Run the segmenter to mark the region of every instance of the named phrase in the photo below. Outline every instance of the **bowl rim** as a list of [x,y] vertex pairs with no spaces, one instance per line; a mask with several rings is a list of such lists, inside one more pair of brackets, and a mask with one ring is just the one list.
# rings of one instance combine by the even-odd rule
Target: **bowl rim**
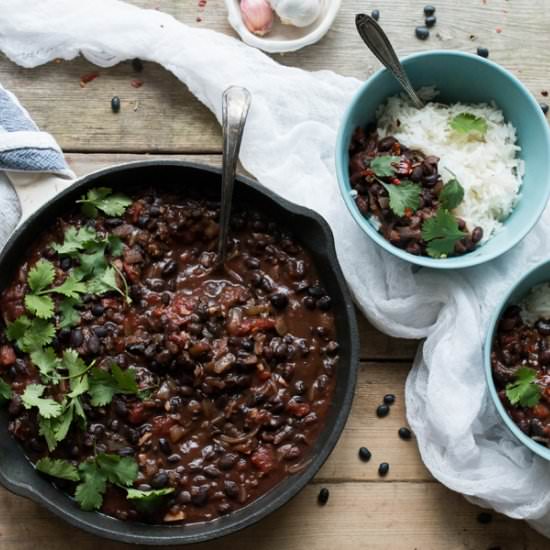
[[[332,230],[324,218],[315,211],[291,202],[257,182],[245,176],[237,175],[239,184],[249,188],[294,215],[309,219],[316,224],[319,236],[325,244],[321,255],[333,271],[343,299],[343,322],[348,330],[343,336],[350,345],[349,362],[342,363],[349,373],[331,429],[320,432],[317,439],[323,439],[324,443],[303,470],[287,479],[291,480],[282,491],[263,503],[263,507],[258,507],[258,502],[267,497],[278,485],[248,504],[250,509],[246,515],[226,525],[219,525],[216,520],[201,523],[208,527],[200,533],[189,533],[184,526],[154,525],[150,527],[162,528],[162,533],[142,534],[139,529],[149,525],[137,522],[124,522],[97,512],[85,512],[75,509],[69,496],[60,504],[47,495],[41,493],[34,478],[7,475],[4,463],[13,462],[13,457],[5,454],[0,457],[0,484],[15,494],[28,498],[44,507],[69,524],[95,535],[121,542],[143,545],[166,546],[191,544],[213,540],[247,528],[276,511],[295,497],[314,477],[329,457],[340,438],[347,422],[354,398],[359,368],[359,332],[353,299],[337,258]],[[77,191],[88,187],[101,177],[132,170],[167,167],[182,170],[195,170],[221,176],[222,168],[199,163],[175,159],[133,161],[110,165],[80,177],[43,204],[17,226],[0,253],[0,266],[21,236],[51,207]],[[98,514],[122,527],[120,531],[110,526],[100,525],[95,519]],[[11,438],[9,439],[21,449],[18,442]],[[138,525],[136,532],[131,529],[132,525]],[[54,488],[61,496],[63,491]],[[80,512],[86,514],[85,518],[80,517]]]
[[289,39],[275,39],[271,40],[257,35],[248,30],[242,19],[241,15],[237,7],[239,0],[224,0],[228,13],[228,20],[230,24],[244,42],[250,46],[260,49],[268,53],[279,53],[292,52],[313,44],[319,41],[328,31],[332,25],[341,7],[342,0],[324,0],[328,5],[326,12],[315,28],[310,32],[299,38]]
[[[347,153],[349,145],[344,139],[345,129],[353,111],[372,83],[389,70],[382,67],[363,83],[355,93],[344,113],[338,131],[336,142],[336,173],[340,192],[348,210],[361,229],[374,241],[388,252],[401,259],[419,266],[440,269],[460,269],[476,266],[490,261],[506,253],[522,241],[533,228],[542,214],[550,198],[550,178],[545,183],[544,200],[539,202],[533,210],[530,223],[525,224],[523,228],[514,235],[503,249],[480,256],[469,254],[441,259],[413,255],[393,245],[383,237],[363,215],[359,210],[351,196],[348,171],[348,158]],[[405,65],[416,61],[434,57],[465,58],[470,61],[484,65],[506,77],[510,83],[518,89],[530,104],[534,114],[544,129],[547,147],[550,151],[550,127],[535,98],[523,83],[512,73],[500,65],[490,60],[474,54],[457,50],[445,50],[440,49],[414,53],[399,59]]]
[[[538,443],[521,431],[517,425],[509,415],[498,396],[492,373],[491,362],[491,355],[494,336],[501,316],[505,308],[510,304],[510,300],[520,286],[535,273],[546,269],[549,273],[548,280],[550,283],[550,260],[545,260],[532,267],[513,283],[494,310],[489,322],[488,328],[483,347],[483,357],[485,377],[488,391],[501,419],[509,430],[516,438],[522,444],[538,456],[550,461],[550,449]],[[533,288],[533,284],[528,291]]]

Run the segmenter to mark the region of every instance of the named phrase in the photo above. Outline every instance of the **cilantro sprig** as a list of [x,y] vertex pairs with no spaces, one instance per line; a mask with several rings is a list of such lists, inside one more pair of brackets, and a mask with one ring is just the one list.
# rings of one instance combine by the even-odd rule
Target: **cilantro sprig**
[[123,194],[119,193],[113,193],[112,189],[105,187],[91,189],[76,202],[81,204],[81,210],[86,216],[94,218],[98,215],[98,209],[109,216],[121,216],[132,202],[130,198]]
[[460,230],[456,218],[447,210],[443,208],[439,208],[435,215],[424,222],[422,226],[422,239],[428,243],[427,252],[430,256],[437,258],[445,257],[453,252],[456,243],[467,235],[466,233]]
[[399,185],[392,184],[388,184],[381,182],[384,187],[387,191],[389,196],[389,205],[392,211],[399,216],[404,216],[408,210],[414,212],[420,207],[420,194],[422,189],[420,185],[404,179]]
[[[75,499],[83,510],[89,511],[99,509],[103,502],[103,498],[108,482],[122,487],[128,490],[134,491],[132,498],[138,498],[137,493],[148,493],[132,489],[128,489],[138,477],[138,467],[136,461],[129,457],[122,457],[112,454],[100,453],[95,457],[83,462],[77,467],[66,460],[46,458],[39,460],[36,464],[36,470],[51,476],[72,481],[79,482],[75,491]],[[150,491],[151,497],[157,496],[158,493],[168,494],[169,490]],[[146,498],[146,494],[140,498]]]
[[541,395],[541,390],[537,382],[537,374],[535,370],[527,367],[520,367],[515,374],[515,381],[507,385],[505,389],[506,396],[512,405],[520,405],[524,407],[533,407],[539,402]]
[[467,135],[473,135],[482,138],[484,137],[488,129],[487,121],[483,117],[479,117],[471,113],[465,112],[457,115],[450,121],[450,126],[456,133]]
[[135,372],[131,369],[123,370],[114,362],[111,367],[111,372],[96,368],[92,370],[89,380],[90,386],[89,392],[91,397],[91,404],[94,406],[104,406],[111,402],[115,394],[139,394],[139,388],[135,376]]
[[439,195],[439,200],[441,207],[448,210],[452,210],[458,207],[463,200],[464,196],[464,189],[460,183],[455,177],[446,183],[441,191]]
[[393,166],[401,161],[399,156],[382,155],[376,157],[370,161],[370,168],[374,173],[378,177],[390,177],[394,175],[396,171],[395,166]]

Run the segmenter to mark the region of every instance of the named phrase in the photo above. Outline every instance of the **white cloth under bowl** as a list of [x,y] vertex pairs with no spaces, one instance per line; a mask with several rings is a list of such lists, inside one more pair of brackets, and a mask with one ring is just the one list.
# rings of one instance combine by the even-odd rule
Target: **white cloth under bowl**
[[[3,0],[0,21],[0,48],[14,63],[31,68],[56,58],[71,59],[81,54],[101,67],[136,57],[159,63],[175,74],[220,120],[221,94],[232,83],[249,88],[254,99],[243,142],[241,162],[261,183],[294,202],[313,208],[325,217],[334,231],[340,262],[360,308],[375,326],[393,336],[427,339],[420,350],[406,385],[408,420],[415,433],[424,463],[438,480],[473,501],[516,518],[525,518],[537,529],[550,537],[550,465],[521,446],[500,422],[486,392],[481,353],[487,318],[504,292],[523,272],[547,257],[550,244],[549,212],[525,240],[506,256],[483,267],[453,273],[422,270],[415,274],[409,265],[390,256],[371,242],[354,223],[339,195],[335,177],[334,152],[337,127],[359,81],[326,71],[314,73],[279,65],[265,55],[236,40],[212,31],[189,27],[158,11],[144,10],[113,0]],[[16,219],[3,217],[3,224],[14,224]]]

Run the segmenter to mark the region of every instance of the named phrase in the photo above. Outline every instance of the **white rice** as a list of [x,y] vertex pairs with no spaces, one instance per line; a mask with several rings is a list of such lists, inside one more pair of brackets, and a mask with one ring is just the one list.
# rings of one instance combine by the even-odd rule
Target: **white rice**
[[[379,137],[393,135],[406,146],[440,158],[439,171],[445,183],[454,177],[453,172],[465,190],[464,200],[453,213],[466,221],[470,231],[479,226],[483,229],[484,241],[491,237],[502,226],[502,222],[510,213],[518,199],[524,169],[523,162],[519,157],[520,148],[516,143],[516,130],[512,124],[505,121],[502,111],[494,105],[456,103],[451,105],[429,102],[420,110],[415,108],[405,96],[390,97],[377,111]],[[459,134],[450,127],[451,120],[460,113],[470,113],[486,120],[488,128],[484,138]],[[434,88],[425,88],[420,91],[422,96],[429,99],[438,95]]]
[[534,325],[538,319],[550,319],[550,283],[542,283],[532,288],[528,294],[524,297],[520,303],[520,314],[524,322],[529,325]]

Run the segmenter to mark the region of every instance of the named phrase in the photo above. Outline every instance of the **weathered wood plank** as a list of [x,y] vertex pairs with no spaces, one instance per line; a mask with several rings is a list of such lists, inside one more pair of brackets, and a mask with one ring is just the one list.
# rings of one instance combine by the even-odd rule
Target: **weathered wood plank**
[[[389,337],[376,330],[358,311],[358,316],[361,339],[361,358],[366,359],[377,360],[381,359],[404,360],[411,360],[416,352],[417,342],[410,340],[402,340]],[[167,156],[126,154],[87,154],[69,153],[67,157],[68,162],[77,175],[83,175],[110,165],[146,159],[167,158]],[[221,155],[170,155],[170,158],[202,163],[214,166],[221,166]]]
[[[435,483],[343,483],[327,485],[331,494],[329,501],[323,509],[315,503],[319,486],[310,485],[290,503],[255,526],[226,538],[197,546],[201,550],[219,550],[230,548],[245,550],[332,550],[337,547],[346,550],[368,549],[373,550],[462,550],[466,549],[541,550],[548,547],[548,542],[522,522],[511,520],[496,514],[490,525],[482,525],[476,519],[480,509],[468,503],[460,496]],[[99,546],[105,550],[124,550],[129,546],[99,539],[69,526],[42,508],[22,498],[13,496],[4,490],[0,490],[0,545],[3,550],[34,550],[37,546],[49,550],[60,550],[77,546],[81,550],[95,550]]]
[[[100,70],[101,76],[81,89],[79,85],[80,76],[95,68],[83,60],[53,64],[33,70],[21,69],[0,57],[0,82],[17,94],[39,124],[55,135],[64,149],[73,151],[202,152],[221,150],[221,136],[219,127],[213,116],[168,71],[147,63],[143,72],[136,76],[128,62],[113,68]],[[479,44],[490,49],[492,59],[511,70],[524,81],[538,99],[542,100],[541,91],[550,87],[547,77],[550,67],[550,60],[547,54],[547,33],[550,26],[550,13],[544,0],[519,0],[512,5],[506,0],[493,0],[489,2],[441,0],[437,3],[438,22],[429,41],[421,42],[414,38],[414,27],[422,22],[422,8],[425,0],[379,0],[375,3],[365,4],[359,0],[345,0],[333,27],[321,42],[298,52],[274,56],[283,63],[311,70],[329,69],[363,79],[380,65],[361,42],[354,29],[354,13],[378,7],[381,12],[381,21],[400,54],[435,48],[451,48],[474,52]],[[134,0],[135,4],[147,7],[155,7],[172,14],[185,23],[213,29],[235,35],[227,22],[223,0],[210,0],[202,11],[195,2]],[[116,94],[122,98],[122,111],[115,116],[110,111],[110,98]],[[130,81],[138,76],[146,83],[139,89],[131,88]],[[195,21],[200,14],[202,22]]]

